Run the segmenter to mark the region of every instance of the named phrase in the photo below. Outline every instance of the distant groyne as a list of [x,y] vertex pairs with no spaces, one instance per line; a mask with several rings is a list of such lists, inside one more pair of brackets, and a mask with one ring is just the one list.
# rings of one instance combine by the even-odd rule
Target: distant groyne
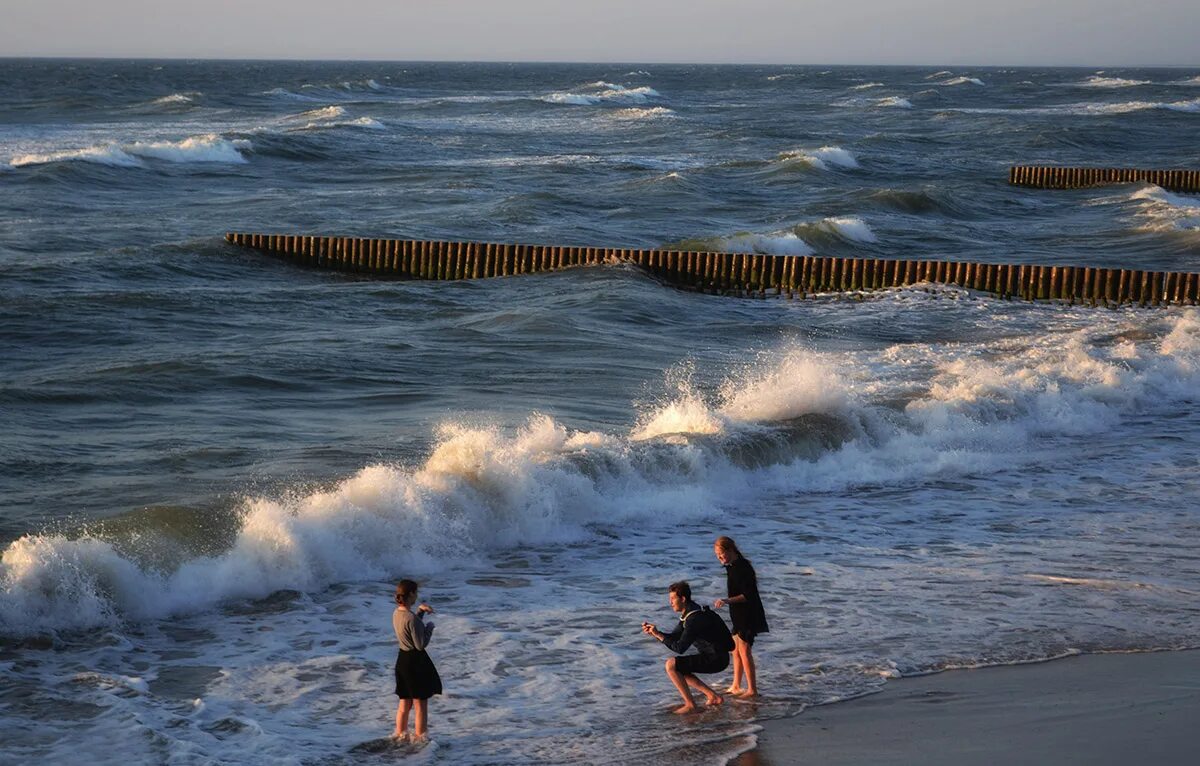
[[225,240],[306,266],[393,279],[450,280],[503,277],[603,264],[632,263],[665,282],[684,289],[722,295],[803,297],[823,293],[866,291],[927,283],[953,285],[1007,299],[1049,300],[1100,306],[1138,305],[1142,306],[1197,305],[1200,282],[1199,273],[1073,266],[987,263],[939,260],[842,258],[838,257],[588,247],[246,233],[228,233]]
[[1122,183],[1147,182],[1171,191],[1200,193],[1200,170],[1150,170],[1126,168],[1087,168],[1031,165],[1009,167],[1009,183],[1016,186],[1058,189],[1072,189]]

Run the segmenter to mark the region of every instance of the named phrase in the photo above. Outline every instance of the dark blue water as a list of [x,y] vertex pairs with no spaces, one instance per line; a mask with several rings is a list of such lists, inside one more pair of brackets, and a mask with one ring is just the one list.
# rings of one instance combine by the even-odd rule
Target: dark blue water
[[[1142,184],[1052,192],[1008,187],[1007,166],[1022,163],[1195,169],[1200,70],[981,69],[2,60],[0,67],[0,633],[0,667],[13,681],[0,696],[1,753],[21,763],[126,736],[112,761],[358,763],[350,748],[390,727],[388,581],[416,574],[444,608],[437,659],[450,694],[435,703],[435,744],[421,757],[447,763],[629,761],[717,737],[725,745],[687,750],[685,761],[717,760],[749,743],[754,719],[867,690],[892,674],[1105,649],[1179,648],[1195,641],[1200,522],[1188,501],[1198,491],[1200,318],[1192,309],[1106,311],[998,302],[955,289],[901,289],[850,300],[746,301],[673,292],[625,266],[465,283],[385,283],[300,269],[223,243],[228,230],[994,261],[1200,270],[1200,199]],[[769,702],[683,724],[654,717],[672,693],[636,627],[644,617],[667,622],[661,586],[684,575],[714,596],[722,588],[710,538],[730,531],[760,568],[775,631],[759,650]]]

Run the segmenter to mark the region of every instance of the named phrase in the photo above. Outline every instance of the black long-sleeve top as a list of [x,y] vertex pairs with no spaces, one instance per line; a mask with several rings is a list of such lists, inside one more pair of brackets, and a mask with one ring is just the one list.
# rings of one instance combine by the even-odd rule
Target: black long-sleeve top
[[757,634],[769,631],[764,608],[758,591],[756,573],[748,560],[740,556],[737,560],[727,565],[727,596],[744,596],[746,601],[739,603],[729,603],[730,617],[735,634]]
[[732,642],[729,632],[720,616],[706,608],[702,608],[694,602],[687,601],[678,625],[675,630],[663,637],[663,643],[674,652],[681,654],[694,645],[698,652],[705,654],[716,654],[730,651]]

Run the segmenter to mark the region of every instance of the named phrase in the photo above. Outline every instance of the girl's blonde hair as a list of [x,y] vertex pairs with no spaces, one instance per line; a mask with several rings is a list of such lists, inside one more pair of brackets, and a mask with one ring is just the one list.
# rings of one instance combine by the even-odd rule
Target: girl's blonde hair
[[721,536],[716,539],[714,546],[727,553],[733,553],[739,558],[745,558],[737,546],[733,539],[727,536]]

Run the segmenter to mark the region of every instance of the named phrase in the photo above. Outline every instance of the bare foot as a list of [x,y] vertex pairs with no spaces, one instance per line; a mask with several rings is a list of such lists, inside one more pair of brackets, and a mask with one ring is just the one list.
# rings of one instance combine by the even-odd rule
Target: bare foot
[[743,691],[741,687],[730,686],[724,691],[727,693],[735,696],[740,695]]
[[710,706],[721,705],[724,701],[723,697],[718,694],[714,694],[706,698],[706,705]]
[[688,703],[675,708],[672,712],[675,714],[686,714],[695,712],[699,709],[694,704]]
[[759,696],[757,690],[750,690],[748,689],[737,694],[738,697],[742,699],[751,699],[755,698]]
[[408,734],[405,732],[394,732],[391,736],[392,740],[398,743],[406,742],[408,739]]

